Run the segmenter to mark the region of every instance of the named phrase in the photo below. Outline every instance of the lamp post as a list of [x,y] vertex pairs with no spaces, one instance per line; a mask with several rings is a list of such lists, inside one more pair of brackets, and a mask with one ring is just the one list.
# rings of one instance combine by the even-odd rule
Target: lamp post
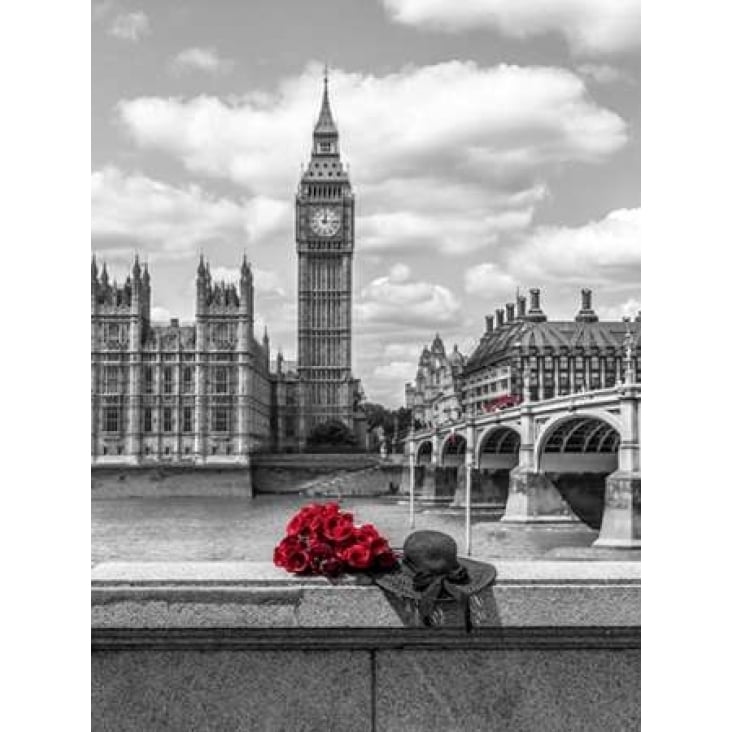
[[409,527],[413,529],[415,525],[414,506],[415,476],[415,456],[414,433],[413,424],[409,431],[408,442],[409,479]]
[[470,557],[472,549],[472,473],[475,430],[475,413],[473,408],[466,418],[466,440],[465,463],[466,496],[465,531],[466,555]]

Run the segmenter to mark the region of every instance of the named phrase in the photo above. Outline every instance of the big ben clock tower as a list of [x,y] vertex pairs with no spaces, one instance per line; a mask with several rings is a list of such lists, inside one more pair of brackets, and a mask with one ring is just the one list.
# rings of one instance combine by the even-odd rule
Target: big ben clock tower
[[352,374],[352,265],[354,246],[354,199],[348,176],[340,159],[339,138],[330,106],[326,71],[320,114],[314,129],[311,159],[301,178],[296,198],[296,239],[298,259],[298,372],[300,384],[300,423],[298,431],[302,445],[315,426],[329,420],[339,420],[354,430],[354,412],[359,386]]

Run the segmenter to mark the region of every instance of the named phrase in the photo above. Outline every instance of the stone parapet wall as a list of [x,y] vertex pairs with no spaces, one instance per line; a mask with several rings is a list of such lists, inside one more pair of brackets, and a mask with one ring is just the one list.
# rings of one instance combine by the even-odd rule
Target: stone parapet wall
[[300,454],[296,455],[260,455],[252,457],[252,478],[255,494],[271,493],[278,494],[287,493],[329,496],[372,496],[390,493],[390,482],[394,483],[393,492],[397,489],[399,479],[397,471],[391,470],[391,464],[382,462],[379,457],[372,454]]
[[122,730],[272,729],[383,730],[632,730],[640,728],[640,568],[633,562],[500,562],[497,584],[486,593],[474,619],[477,627],[469,634],[447,613],[442,627],[427,628],[415,626],[377,587],[349,577],[333,584],[322,578],[295,578],[268,564],[238,563],[182,564],[102,564],[92,571],[92,728]]
[[91,486],[92,498],[163,497],[252,497],[252,486],[249,466],[244,465],[218,466],[124,466],[107,467],[95,466],[91,468]]

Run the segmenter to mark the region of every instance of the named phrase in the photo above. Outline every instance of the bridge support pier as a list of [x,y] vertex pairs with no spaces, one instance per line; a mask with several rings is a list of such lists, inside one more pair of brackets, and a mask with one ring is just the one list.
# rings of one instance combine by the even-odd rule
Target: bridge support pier
[[641,477],[640,472],[628,472],[619,470],[608,476],[606,482],[605,502],[600,535],[593,545],[599,547],[630,548],[639,548],[641,544]]
[[[497,481],[491,475],[482,473],[478,468],[472,468],[471,477],[471,504],[474,506],[496,506],[505,505],[505,485],[502,493]],[[465,481],[458,481],[456,492],[450,507],[465,507],[466,495],[466,485]]]
[[579,520],[554,485],[543,472],[518,467],[510,472],[509,490],[505,513],[501,521],[509,523],[520,523],[575,522]]

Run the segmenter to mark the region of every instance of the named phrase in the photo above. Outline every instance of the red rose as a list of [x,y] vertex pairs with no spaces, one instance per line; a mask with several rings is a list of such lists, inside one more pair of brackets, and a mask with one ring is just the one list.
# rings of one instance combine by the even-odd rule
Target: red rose
[[355,569],[366,569],[369,565],[371,561],[371,554],[368,547],[362,544],[354,544],[346,549],[342,555],[349,566]]
[[320,512],[322,516],[328,516],[338,514],[340,510],[339,504],[334,502],[330,502],[320,506]]
[[343,542],[351,537],[354,532],[352,520],[352,515],[348,514],[342,514],[340,515],[332,515],[327,517],[324,522],[323,529],[323,533],[326,538],[332,541],[339,542]]
[[286,558],[286,563],[284,568],[288,571],[294,573],[304,573],[309,569],[310,559],[307,552],[303,550],[295,550],[288,554]]
[[376,529],[372,524],[365,524],[360,527],[359,532],[360,537],[365,540],[368,540],[381,538],[379,533]]
[[293,536],[291,537],[287,537],[278,544],[274,551],[274,565],[283,567],[286,566],[289,556],[292,552],[300,550],[304,548],[298,537]]

